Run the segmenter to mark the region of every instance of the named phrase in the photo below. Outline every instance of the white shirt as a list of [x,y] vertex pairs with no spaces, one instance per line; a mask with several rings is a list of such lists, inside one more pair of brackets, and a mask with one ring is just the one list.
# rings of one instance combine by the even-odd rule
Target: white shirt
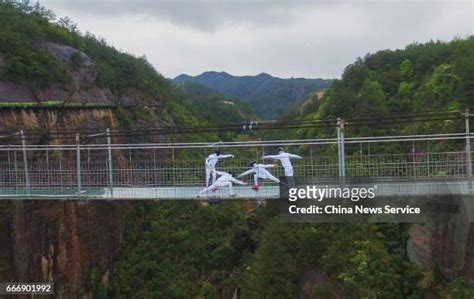
[[219,159],[228,158],[234,157],[235,156],[230,154],[226,155],[218,155],[214,153],[214,154],[209,155],[206,159],[205,163],[207,168],[214,169],[216,166],[219,160]]
[[274,167],[274,165],[268,164],[269,165],[261,164],[256,164],[256,165],[251,168],[253,169],[248,170],[238,176],[239,177],[241,177],[249,174],[254,173],[258,176],[262,176],[267,174],[269,172],[265,169],[268,168]]
[[279,160],[285,172],[285,176],[293,176],[293,168],[290,159],[296,158],[297,159],[302,159],[302,157],[298,155],[283,152],[277,155],[268,155],[263,157],[263,159],[270,159]]

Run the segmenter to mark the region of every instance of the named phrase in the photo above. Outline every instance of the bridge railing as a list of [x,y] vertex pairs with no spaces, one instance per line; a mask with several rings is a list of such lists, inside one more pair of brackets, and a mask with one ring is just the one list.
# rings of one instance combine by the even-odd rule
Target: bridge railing
[[[24,196],[64,194],[65,191],[81,197],[82,192],[93,190],[101,193],[105,189],[112,193],[114,188],[159,188],[202,187],[205,183],[204,159],[218,147],[223,153],[231,153],[235,155],[235,159],[221,159],[218,165],[218,170],[242,173],[250,168],[250,162],[256,160],[260,163],[275,164],[269,171],[277,177],[284,175],[280,162],[262,160],[263,155],[274,154],[278,147],[283,146],[285,150],[303,156],[303,160],[293,159],[295,177],[316,182],[339,177],[341,173],[341,157],[337,151],[339,139],[314,139],[306,140],[251,141],[213,144],[201,143],[161,144],[95,144],[39,145],[24,144],[10,145],[0,145],[0,197],[18,194]],[[461,134],[439,134],[431,135],[374,137],[345,139],[344,160],[344,168],[346,177],[365,179],[375,178],[379,179],[411,181],[442,178],[458,179],[469,177],[470,152],[466,152],[464,146],[465,136]],[[253,182],[252,176],[241,178],[249,183]],[[265,180],[264,185],[275,186],[275,184]]]

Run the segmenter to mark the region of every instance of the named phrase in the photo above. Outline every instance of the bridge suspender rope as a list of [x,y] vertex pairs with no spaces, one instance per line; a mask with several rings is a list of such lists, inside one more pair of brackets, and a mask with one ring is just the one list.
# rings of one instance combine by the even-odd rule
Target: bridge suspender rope
[[470,126],[469,119],[470,113],[469,115],[469,110],[468,107],[465,111],[465,121],[466,141],[465,145],[466,159],[466,167],[467,175],[469,182],[469,189],[472,193],[472,159],[471,154],[470,133]]
[[341,154],[340,137],[341,133],[340,126],[340,118],[338,118],[337,121],[337,147],[338,153],[337,151],[338,167],[338,172],[340,180],[341,180],[342,175],[341,162]]
[[80,144],[80,137],[79,133],[76,133],[76,142],[77,146],[76,151],[76,167],[77,187],[77,195],[80,200],[82,192],[81,184],[82,186],[81,179],[81,163]]
[[22,146],[23,152],[23,159],[24,169],[25,181],[25,185],[27,190],[28,196],[30,192],[30,183],[28,166],[27,155],[26,146],[26,142],[24,132],[23,130],[20,131],[21,137]]
[[107,128],[107,136],[108,156],[108,182],[109,184],[110,198],[114,199],[113,198],[113,175],[112,156],[111,139],[110,128]]
[[345,185],[345,155],[344,142],[345,144],[344,137],[344,119],[338,117],[337,122],[337,134],[338,156],[338,161],[339,171],[340,183],[341,185]]

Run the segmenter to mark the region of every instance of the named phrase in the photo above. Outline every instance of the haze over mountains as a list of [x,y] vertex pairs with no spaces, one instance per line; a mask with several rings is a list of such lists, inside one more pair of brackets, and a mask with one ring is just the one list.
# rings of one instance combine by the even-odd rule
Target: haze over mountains
[[250,104],[257,115],[265,119],[274,119],[285,114],[291,108],[297,105],[306,99],[312,92],[330,87],[333,81],[332,79],[321,79],[291,78],[285,79],[272,76],[266,73],[262,73],[256,76],[234,76],[225,72],[219,72],[209,71],[196,76],[191,76],[184,74],[180,75],[173,79],[173,83],[178,84],[185,82],[191,82],[203,85],[207,87],[218,91],[227,96],[240,99]]

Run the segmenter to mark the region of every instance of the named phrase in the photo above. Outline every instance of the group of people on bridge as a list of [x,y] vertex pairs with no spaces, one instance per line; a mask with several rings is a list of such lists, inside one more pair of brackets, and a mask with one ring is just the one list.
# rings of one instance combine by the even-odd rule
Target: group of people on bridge
[[[253,174],[254,180],[254,184],[251,188],[257,193],[260,187],[258,183],[259,179],[272,181],[280,184],[280,180],[271,174],[267,169],[275,166],[272,164],[258,164],[256,160],[250,163],[250,169],[242,173],[236,177],[234,171],[226,172],[216,170],[219,159],[234,158],[235,156],[231,154],[221,154],[220,150],[216,150],[215,152],[207,157],[205,161],[206,177],[206,187],[198,193],[198,197],[201,195],[210,191],[215,192],[221,188],[229,187],[230,192],[230,196],[236,196],[233,190],[233,184],[246,185],[246,183],[237,179],[244,176]],[[287,184],[293,186],[294,182],[293,176],[294,172],[290,159],[302,159],[301,156],[285,152],[283,148],[279,147],[277,155],[266,155],[261,158],[265,160],[279,160],[284,170]]]

